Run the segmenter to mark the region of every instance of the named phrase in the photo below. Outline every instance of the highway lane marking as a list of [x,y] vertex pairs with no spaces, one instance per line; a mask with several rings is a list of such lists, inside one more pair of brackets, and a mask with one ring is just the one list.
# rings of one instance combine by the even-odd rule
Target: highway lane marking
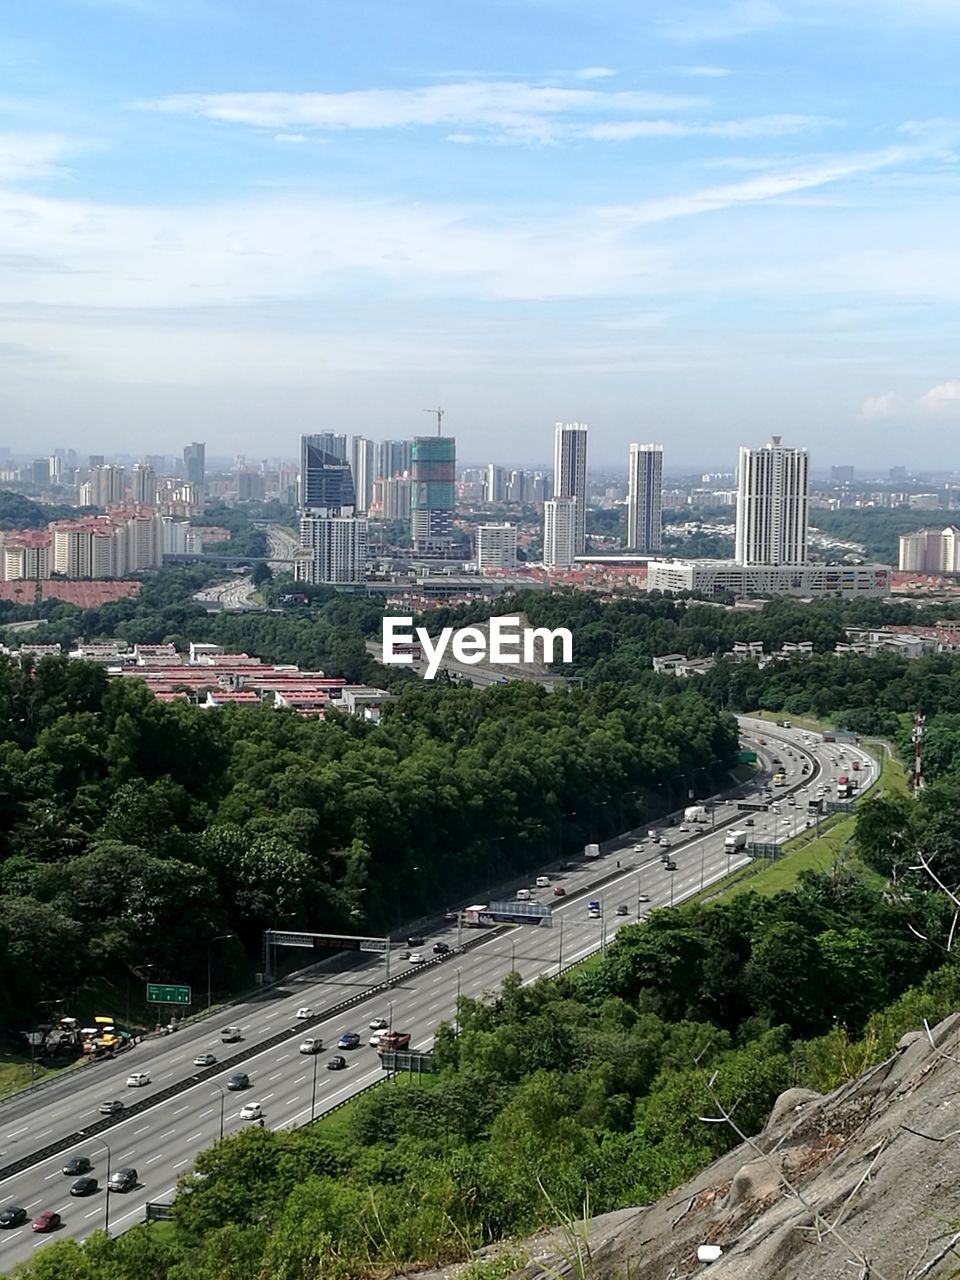
[[166,1133],[159,1136],[161,1141],[168,1137],[172,1136],[176,1133],[176,1129],[171,1129]]
[[138,1136],[143,1133],[147,1132],[151,1126],[149,1125],[135,1131],[134,1132],[134,1136]]
[[213,1113],[213,1108],[211,1108],[199,1114],[198,1118],[205,1118]]
[[126,1159],[132,1157],[135,1153],[135,1149],[131,1149],[123,1153],[117,1158],[122,1159]]
[[189,1158],[181,1161],[173,1166],[176,1169],[178,1169],[184,1165],[190,1163]]
[[30,1203],[23,1206],[25,1209],[29,1209],[41,1203],[41,1199],[39,1197],[38,1199]]
[[147,1160],[146,1163],[148,1165],[160,1159],[164,1158],[165,1153],[161,1152]]
[[295,1097],[288,1100],[287,1105],[295,1105],[299,1101],[299,1097]]
[[294,1079],[293,1083],[297,1084],[301,1083],[307,1079],[306,1075]]
[[279,1063],[286,1061],[290,1056],[289,1054],[285,1054],[276,1058],[275,1061]]
[[47,1175],[45,1175],[44,1180],[50,1180],[59,1176],[63,1176],[59,1169]]
[[276,1095],[272,1092],[264,1096],[260,1101],[265,1102],[269,1100]]
[[172,1113],[175,1116],[182,1114],[186,1111],[191,1109],[189,1105],[180,1108]]
[[277,1072],[267,1078],[271,1082],[281,1077],[283,1073],[281,1072]]
[[22,1128],[11,1132],[8,1136],[8,1138],[12,1139],[28,1131],[30,1126],[25,1126]]
[[85,1219],[88,1219],[97,1215],[103,1211],[98,1207],[84,1215]]

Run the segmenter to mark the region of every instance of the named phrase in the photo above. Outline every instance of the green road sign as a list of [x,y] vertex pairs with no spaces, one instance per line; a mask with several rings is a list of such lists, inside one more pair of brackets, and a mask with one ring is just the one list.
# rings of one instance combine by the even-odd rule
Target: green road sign
[[147,983],[147,1002],[158,1004],[187,1005],[191,1004],[191,987],[186,985]]

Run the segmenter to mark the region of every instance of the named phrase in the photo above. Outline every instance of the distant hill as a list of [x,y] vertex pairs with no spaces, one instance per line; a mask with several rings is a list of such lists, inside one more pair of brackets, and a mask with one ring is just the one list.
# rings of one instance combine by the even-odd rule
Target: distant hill
[[51,521],[74,518],[79,514],[93,512],[96,508],[83,508],[62,504],[57,505],[40,503],[12,490],[0,490],[0,529],[36,529],[45,528]]

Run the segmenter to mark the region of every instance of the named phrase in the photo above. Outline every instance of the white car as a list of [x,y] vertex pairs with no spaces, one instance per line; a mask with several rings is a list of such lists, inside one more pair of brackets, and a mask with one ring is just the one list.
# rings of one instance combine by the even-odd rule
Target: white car
[[549,877],[545,875],[541,875],[536,878],[536,887],[540,888],[549,887],[550,883]]
[[649,895],[643,893],[639,893],[637,897],[638,903],[649,903],[650,899]]
[[678,829],[682,832],[689,832],[691,829],[689,825],[685,823],[681,823]]
[[638,853],[643,851],[644,846],[642,842],[637,842],[633,847],[633,852]]
[[373,1031],[377,1031],[387,1029],[389,1025],[388,1020],[383,1018],[374,1018],[369,1024],[370,1029]]
[[376,1047],[379,1043],[382,1037],[387,1034],[386,1029],[378,1029],[373,1032],[370,1037],[368,1042],[370,1046]]
[[409,961],[413,964],[423,963],[425,959],[424,955],[419,952],[412,952],[409,957]]
[[301,1020],[313,1018],[313,1010],[309,1007],[299,1007],[295,1016]]
[[240,1110],[239,1117],[242,1120],[257,1120],[263,1117],[262,1105],[258,1102],[251,1102],[244,1105]]
[[138,1087],[148,1085],[151,1081],[150,1073],[143,1071],[131,1073],[127,1078],[126,1083],[127,1087]]
[[323,1045],[322,1040],[318,1037],[310,1037],[303,1040],[299,1045],[299,1054],[315,1054],[322,1051]]

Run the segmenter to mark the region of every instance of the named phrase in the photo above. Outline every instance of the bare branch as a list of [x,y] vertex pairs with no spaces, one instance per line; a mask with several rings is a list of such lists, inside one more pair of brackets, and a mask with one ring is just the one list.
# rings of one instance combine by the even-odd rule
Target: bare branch
[[921,1280],[932,1272],[945,1257],[952,1251],[956,1252],[956,1247],[960,1240],[960,1232],[957,1232],[947,1243],[943,1248],[932,1257],[917,1270],[912,1269],[906,1280]]

